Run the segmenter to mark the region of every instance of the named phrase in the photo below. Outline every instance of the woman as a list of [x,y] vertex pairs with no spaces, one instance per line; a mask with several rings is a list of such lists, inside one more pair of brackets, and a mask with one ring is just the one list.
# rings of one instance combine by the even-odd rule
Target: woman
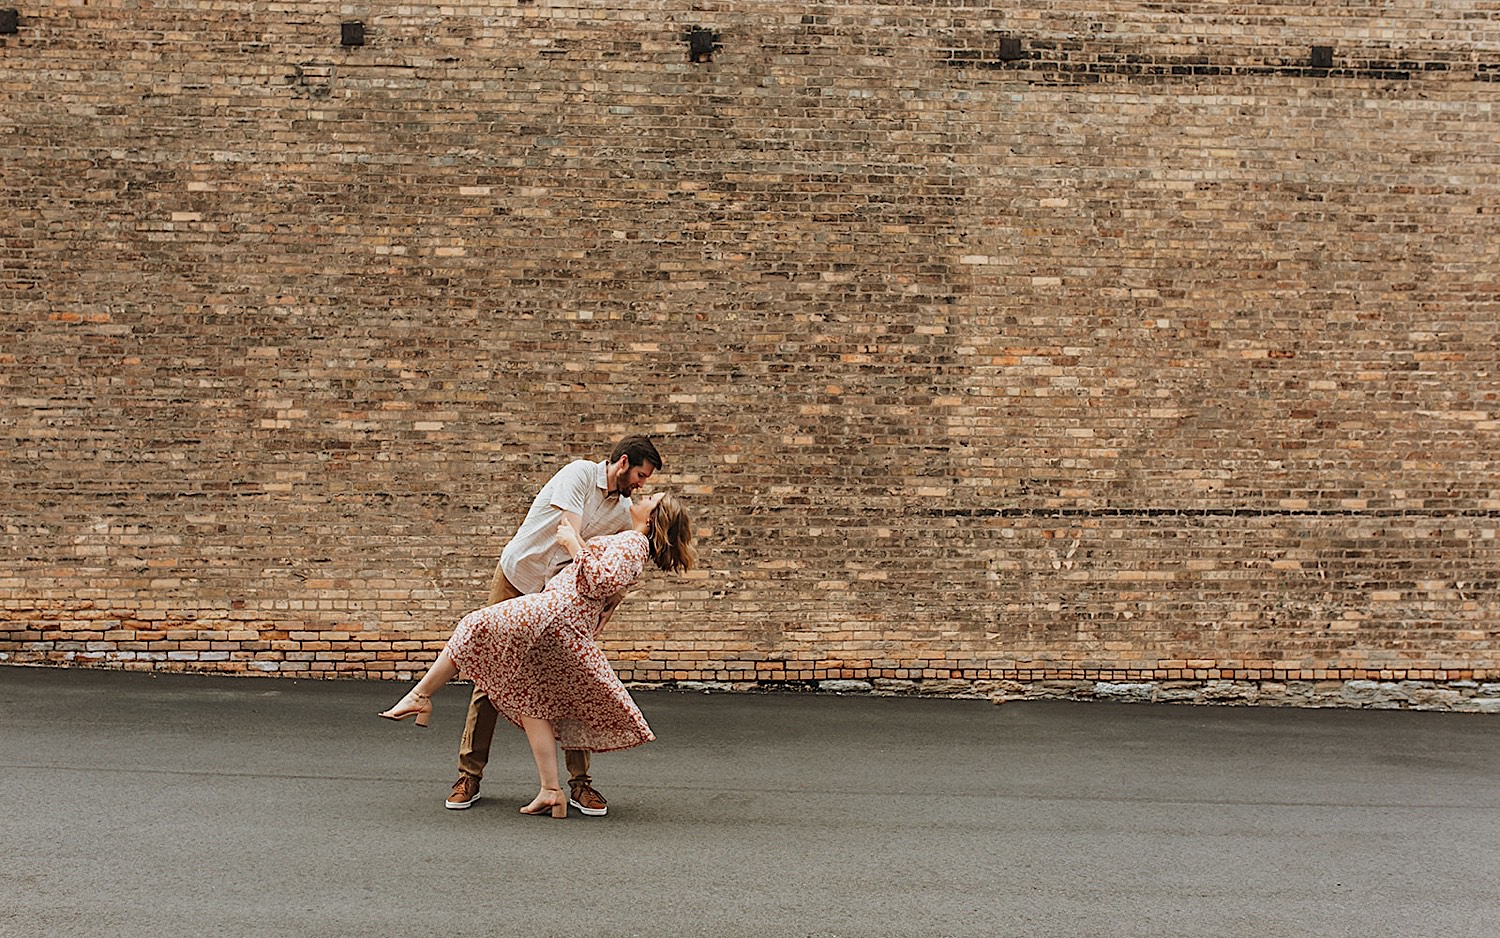
[[540,775],[540,793],[520,812],[566,817],[568,798],[559,785],[556,746],[596,752],[624,749],[655,739],[644,718],[595,641],[609,597],[636,582],[648,557],[663,571],[686,571],[696,562],[690,519],[679,501],[669,494],[662,493],[633,501],[630,510],[632,529],[584,543],[565,519],[555,535],[574,561],[549,581],[544,590],[481,609],[464,616],[430,670],[396,706],[378,715],[397,721],[413,715],[417,726],[427,726],[432,708],[430,695],[460,673],[481,689],[502,715],[525,732]]

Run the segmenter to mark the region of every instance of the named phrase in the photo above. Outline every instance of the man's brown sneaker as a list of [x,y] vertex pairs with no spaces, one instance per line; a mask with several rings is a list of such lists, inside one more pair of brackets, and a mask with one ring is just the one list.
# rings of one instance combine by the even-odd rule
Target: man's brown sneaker
[[607,803],[604,797],[589,784],[585,782],[571,782],[569,804],[589,816],[604,816],[607,812]]
[[449,809],[458,810],[466,809],[479,800],[480,779],[466,774],[461,774],[453,787],[451,794],[445,802],[445,807]]

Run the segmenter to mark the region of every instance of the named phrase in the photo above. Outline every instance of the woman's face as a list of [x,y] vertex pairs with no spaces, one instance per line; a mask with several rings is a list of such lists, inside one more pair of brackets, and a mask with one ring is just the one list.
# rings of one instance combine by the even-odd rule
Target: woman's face
[[661,500],[664,493],[659,492],[640,498],[632,499],[630,513],[634,524],[639,525],[648,523],[652,512]]

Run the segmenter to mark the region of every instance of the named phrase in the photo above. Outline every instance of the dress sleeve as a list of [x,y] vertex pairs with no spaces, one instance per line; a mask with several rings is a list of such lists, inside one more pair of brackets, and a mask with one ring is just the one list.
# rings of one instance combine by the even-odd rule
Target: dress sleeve
[[602,600],[629,586],[639,578],[648,552],[648,542],[645,536],[635,531],[629,531],[621,534],[593,538],[586,543],[574,561],[576,569],[576,587],[580,595],[588,599]]

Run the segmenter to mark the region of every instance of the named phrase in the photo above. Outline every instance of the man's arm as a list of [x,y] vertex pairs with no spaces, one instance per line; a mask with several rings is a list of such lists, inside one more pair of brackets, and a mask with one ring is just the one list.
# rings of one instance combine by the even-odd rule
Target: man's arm
[[559,471],[545,486],[550,506],[562,513],[582,536],[581,512],[588,503],[590,491],[594,486],[595,465],[579,459]]
[[613,612],[620,604],[628,593],[628,589],[617,592],[610,596],[607,600],[601,612],[600,623],[600,631],[607,625]]

